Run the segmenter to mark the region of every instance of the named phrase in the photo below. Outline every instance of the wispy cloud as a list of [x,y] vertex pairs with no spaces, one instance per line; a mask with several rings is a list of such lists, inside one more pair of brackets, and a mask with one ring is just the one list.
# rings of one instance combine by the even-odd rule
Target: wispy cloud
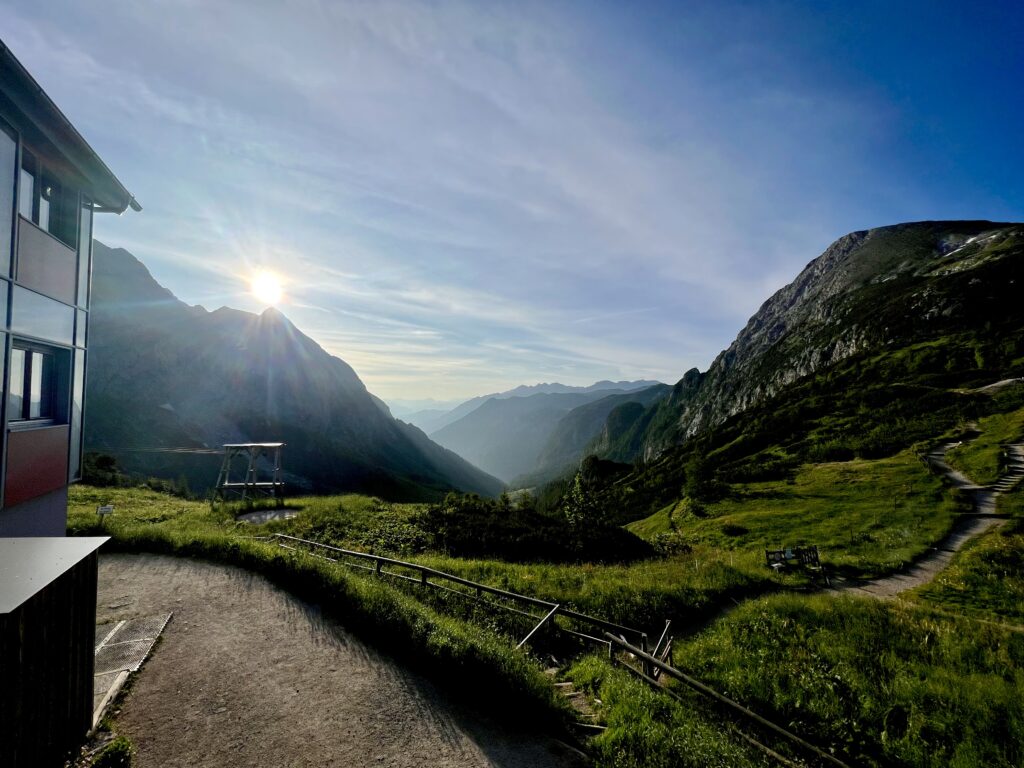
[[259,3],[223,0],[111,1],[102,11],[68,1],[13,4],[4,10],[1,35],[145,205],[145,213],[99,222],[99,238],[137,253],[163,283],[188,302],[256,309],[245,284],[253,269],[273,267],[286,279],[287,312],[300,327],[355,367],[371,389],[391,397],[457,396],[546,378],[581,384],[595,378],[653,376],[672,381],[692,365],[706,366],[762,301],[845,229],[910,217],[929,208],[936,193],[879,158],[891,143],[902,114],[869,85],[845,84],[822,62],[813,71],[789,34],[798,21],[745,6],[688,4],[673,10],[674,38],[632,5],[386,1]]

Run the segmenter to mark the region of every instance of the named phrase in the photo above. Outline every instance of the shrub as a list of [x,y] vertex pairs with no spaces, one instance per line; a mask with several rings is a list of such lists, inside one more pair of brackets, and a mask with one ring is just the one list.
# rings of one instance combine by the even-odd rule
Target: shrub
[[91,768],[128,768],[132,765],[133,745],[127,737],[118,735],[113,739],[100,751],[91,764]]
[[686,538],[680,533],[672,531],[661,533],[656,535],[651,543],[658,555],[664,557],[681,554],[686,554],[692,552],[692,546]]
[[574,526],[561,516],[542,515],[530,509],[509,509],[494,501],[473,495],[463,496],[451,494],[440,504],[431,506],[416,522],[429,538],[431,548],[456,557],[493,558],[516,562],[576,562],[583,561],[606,562],[623,562],[650,556],[653,550],[646,542],[622,528],[602,523]]

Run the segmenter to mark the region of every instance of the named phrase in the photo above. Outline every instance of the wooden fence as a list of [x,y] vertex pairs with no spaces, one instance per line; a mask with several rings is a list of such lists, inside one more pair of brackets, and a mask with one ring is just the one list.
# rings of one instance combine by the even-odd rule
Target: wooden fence
[[[282,534],[274,534],[260,539],[275,540],[283,548],[300,552],[304,546],[314,556],[349,567],[370,571],[379,576],[385,576],[449,592],[534,619],[537,623],[517,646],[521,648],[544,626],[550,622],[558,630],[605,647],[613,663],[617,663],[616,649],[639,661],[640,669],[629,664],[624,665],[653,686],[675,698],[680,698],[662,685],[658,678],[663,675],[673,678],[713,701],[725,712],[735,715],[789,742],[802,753],[830,766],[849,768],[847,764],[797,735],[691,677],[670,664],[673,639],[669,634],[671,622],[667,620],[657,644],[650,650],[646,632],[571,610],[557,603],[479,583],[423,565],[378,555],[345,549]],[[556,624],[557,615],[597,629],[602,636],[597,637]],[[743,732],[737,731],[741,737],[785,765],[797,765]],[[507,604],[484,599],[485,594],[546,611],[543,616]],[[442,582],[466,588],[472,591],[451,587]],[[401,569],[416,574],[410,575],[394,570]]]
[[[627,664],[627,668],[637,674],[651,684],[659,687],[678,699],[679,697],[663,688],[648,670],[654,669],[686,685],[695,691],[712,700],[724,711],[739,716],[765,730],[788,741],[802,752],[828,765],[840,768],[850,768],[847,764],[785,728],[777,724],[718,692],[701,682],[672,666],[663,659],[631,644],[626,640],[606,631],[605,638],[615,646],[637,658],[644,665],[642,671]],[[786,764],[794,764],[789,760],[747,736],[741,734],[746,739],[773,757]]]
[[[306,547],[311,555],[349,567],[371,571],[377,575],[415,583],[486,603],[500,609],[534,619],[537,623],[519,643],[519,647],[524,646],[542,626],[550,623],[569,635],[606,647],[611,652],[612,645],[606,639],[558,625],[554,620],[559,616],[602,632],[612,632],[624,638],[631,638],[642,648],[648,649],[648,634],[643,631],[574,611],[554,602],[486,585],[419,564],[379,555],[340,548],[283,534],[273,534],[264,538],[276,541],[282,548],[299,551]],[[483,595],[489,595],[528,607],[544,609],[545,613],[541,616],[505,603],[488,600]],[[453,588],[450,584],[467,589]],[[402,573],[403,570],[414,574]]]

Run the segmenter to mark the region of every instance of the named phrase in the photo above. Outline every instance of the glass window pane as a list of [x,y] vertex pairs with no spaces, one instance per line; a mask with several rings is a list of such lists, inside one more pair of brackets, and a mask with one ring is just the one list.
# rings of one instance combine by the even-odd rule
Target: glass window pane
[[31,380],[30,384],[29,403],[29,418],[40,418],[43,414],[44,410],[43,403],[43,382],[45,363],[43,353],[34,352],[31,356],[30,375]]
[[19,333],[68,345],[72,345],[74,332],[74,309],[61,303],[19,286],[13,286],[13,297],[12,329]]
[[34,185],[35,179],[34,175],[22,167],[20,175],[19,204],[19,213],[25,218],[29,220],[33,220]]
[[0,126],[0,274],[6,276],[10,274],[11,250],[13,239],[14,207],[15,186],[18,178],[17,157],[17,145],[15,140]]
[[50,200],[45,196],[40,196],[39,203],[39,214],[37,224],[40,228],[46,231],[49,231],[50,219]]
[[25,379],[25,367],[26,355],[24,350],[18,349],[12,349],[9,381],[8,414],[9,420],[23,419],[23,398]]
[[[0,279],[0,330],[7,328],[8,307],[10,283],[4,279]],[[0,349],[0,358],[2,358],[3,349]]]
[[88,307],[88,291],[90,278],[92,243],[92,218],[93,214],[91,206],[82,206],[80,217],[80,223],[78,269],[78,295],[77,302],[79,306]]
[[77,316],[76,322],[75,345],[82,347],[86,346],[87,313],[81,310],[77,310],[76,314]]
[[81,477],[82,437],[82,429],[84,398],[85,372],[85,352],[77,349],[74,354],[73,389],[70,428],[69,480],[74,480]]

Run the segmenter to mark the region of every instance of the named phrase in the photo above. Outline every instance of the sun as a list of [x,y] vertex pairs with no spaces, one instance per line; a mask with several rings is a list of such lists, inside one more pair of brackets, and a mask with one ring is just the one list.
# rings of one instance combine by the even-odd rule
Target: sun
[[254,297],[263,303],[270,305],[277,305],[281,300],[283,295],[281,279],[275,274],[268,271],[262,271],[255,274],[251,280],[251,291]]

